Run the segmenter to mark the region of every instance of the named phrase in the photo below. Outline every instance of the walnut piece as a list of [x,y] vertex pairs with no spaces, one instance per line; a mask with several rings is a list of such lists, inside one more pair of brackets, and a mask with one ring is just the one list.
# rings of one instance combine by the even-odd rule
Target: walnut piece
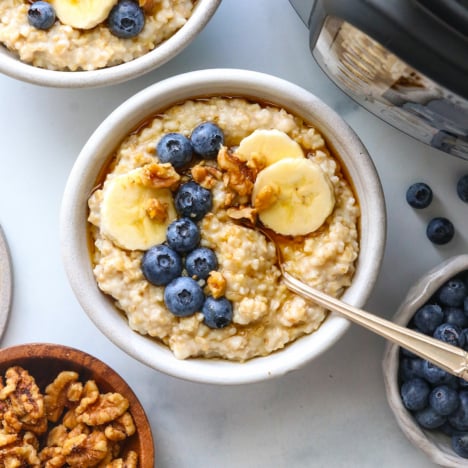
[[62,449],[62,453],[65,457],[65,460],[69,465],[79,467],[91,467],[96,465],[106,457],[108,450],[108,446],[107,439],[103,433],[99,431],[94,431],[89,434],[83,433],[75,435],[75,434],[72,435],[73,430],[64,442]]
[[220,170],[215,167],[201,163],[192,167],[191,171],[192,179],[203,187],[209,190],[213,188],[218,180],[222,180],[222,174]]
[[254,183],[257,173],[256,169],[248,166],[246,162],[241,160],[233,154],[230,153],[226,147],[222,147],[218,154],[217,160],[218,166],[225,172],[224,182],[227,188],[232,190],[237,194],[241,196],[249,196],[252,192]]
[[175,170],[171,163],[150,163],[142,168],[141,181],[145,186],[155,188],[163,188],[174,189],[178,184],[180,180],[180,175]]
[[139,0],[139,4],[142,8],[146,14],[152,15],[156,10],[156,7],[158,3],[158,0]]
[[206,287],[208,294],[212,295],[216,299],[220,298],[220,297],[224,296],[226,289],[226,280],[222,273],[218,271],[211,271],[207,279],[207,283]]
[[96,402],[86,408],[86,410],[78,416],[77,420],[91,426],[96,426],[106,424],[119,417],[127,411],[129,404],[128,400],[119,393],[107,393],[99,395],[99,396]]
[[248,220],[251,224],[255,224],[257,219],[258,214],[257,209],[250,206],[243,207],[231,207],[227,209],[227,214],[231,219],[240,220],[244,219]]
[[46,387],[45,392],[44,400],[48,421],[57,422],[68,402],[68,393],[70,386],[78,380],[78,375],[76,372],[68,371],[64,371],[59,373],[52,383],[51,383]]
[[168,204],[161,201],[155,198],[150,198],[152,199],[147,200],[145,205],[145,209],[146,213],[150,219],[158,221],[163,222],[167,219],[168,215]]
[[279,187],[272,185],[266,185],[258,192],[254,200],[253,204],[256,210],[260,212],[265,210],[271,206],[278,200],[279,192]]

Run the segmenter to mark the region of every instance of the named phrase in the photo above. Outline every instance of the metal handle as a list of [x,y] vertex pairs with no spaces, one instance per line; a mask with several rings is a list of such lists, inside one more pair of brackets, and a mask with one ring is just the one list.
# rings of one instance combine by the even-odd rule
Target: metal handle
[[336,312],[353,322],[363,326],[392,342],[405,348],[422,358],[427,360],[450,373],[468,380],[468,353],[457,347],[394,323],[352,306],[308,286],[284,271],[283,276],[285,284],[291,291],[328,309]]

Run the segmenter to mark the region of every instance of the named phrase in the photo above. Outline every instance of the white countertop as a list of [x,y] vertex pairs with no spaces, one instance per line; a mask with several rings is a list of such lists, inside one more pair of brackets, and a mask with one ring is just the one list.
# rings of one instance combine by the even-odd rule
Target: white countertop
[[[382,180],[388,209],[388,236],[385,257],[379,280],[366,309],[390,318],[410,286],[418,276],[447,257],[468,251],[468,206],[457,198],[455,187],[458,177],[468,172],[468,163],[430,148],[397,131],[357,106],[331,83],[317,67],[309,51],[307,30],[287,0],[224,0],[208,27],[177,57],[158,70],[126,84],[90,90],[67,90],[43,88],[0,76],[0,125],[2,138],[0,153],[0,222],[10,245],[14,274],[13,303],[9,321],[1,343],[2,347],[27,342],[58,342],[82,349],[108,363],[128,381],[146,409],[152,425],[158,468],[207,467],[375,467],[393,467],[402,463],[413,468],[431,466],[426,456],[410,444],[398,427],[386,401],[381,370],[384,340],[353,325],[336,345],[304,368],[282,378],[251,385],[227,387],[188,383],[153,371],[120,351],[92,324],[75,299],[63,270],[59,248],[58,217],[62,194],[68,174],[81,148],[94,129],[111,110],[136,92],[159,80],[181,72],[204,68],[233,67],[262,71],[287,79],[311,91],[337,110],[360,136],[373,158]],[[425,238],[425,223],[436,214],[446,216],[454,222],[457,231],[455,239],[446,246],[436,247]],[[426,181],[433,187],[435,200],[427,210],[417,212],[406,205],[405,191],[414,181]]]

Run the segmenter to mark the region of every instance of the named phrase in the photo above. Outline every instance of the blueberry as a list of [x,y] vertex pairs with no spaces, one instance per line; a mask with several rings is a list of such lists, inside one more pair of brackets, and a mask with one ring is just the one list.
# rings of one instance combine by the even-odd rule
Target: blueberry
[[468,390],[461,390],[459,393],[459,405],[457,409],[450,415],[448,420],[455,430],[460,431],[468,431]]
[[434,243],[440,245],[447,244],[454,236],[454,227],[451,221],[446,218],[442,217],[436,217],[429,221],[426,230],[426,234],[429,240]]
[[209,328],[218,329],[223,328],[230,324],[232,321],[233,314],[232,305],[230,301],[224,297],[218,299],[208,296],[203,305],[202,311],[204,318],[204,322]]
[[419,425],[427,429],[434,429],[438,428],[443,425],[446,421],[446,417],[439,414],[431,407],[427,405],[427,407],[414,413],[414,416]]
[[468,295],[464,300],[463,304],[463,308],[465,313],[468,314]]
[[402,401],[405,407],[410,410],[420,410],[426,407],[428,403],[429,394],[431,390],[430,387],[426,381],[420,378],[414,378],[403,383],[400,390]]
[[185,263],[188,275],[197,279],[206,279],[211,271],[216,270],[218,266],[218,263],[216,255],[212,249],[201,247],[194,250],[187,255]]
[[196,154],[205,159],[212,159],[216,158],[218,153],[224,142],[224,135],[222,130],[217,125],[212,122],[204,122],[197,126],[192,132],[190,139],[194,150]]
[[138,3],[132,0],[120,0],[111,10],[107,20],[109,29],[111,33],[120,38],[131,38],[137,36],[143,29],[145,22],[145,16],[143,11],[138,4]]
[[168,244],[171,248],[180,253],[184,253],[189,252],[197,246],[200,240],[200,232],[198,227],[195,222],[188,218],[181,218],[174,221],[168,226],[166,234]]
[[429,396],[429,403],[432,408],[438,413],[444,416],[447,416],[451,414],[458,408],[459,402],[458,392],[456,390],[445,385],[434,387]]
[[457,183],[457,193],[460,199],[464,202],[468,202],[468,174],[466,174],[459,179]]
[[199,284],[191,278],[185,277],[179,277],[170,282],[166,287],[164,291],[164,301],[170,312],[177,316],[182,317],[190,316],[201,309],[205,299],[203,292]]
[[407,381],[416,377],[423,377],[422,367],[423,359],[417,358],[411,358],[405,357],[401,359],[399,366],[399,376],[402,382]]
[[202,187],[198,184],[192,181],[190,181],[182,185],[177,192],[175,196],[175,207],[180,216],[187,217],[196,221],[202,219],[204,215],[212,209],[212,196],[210,191]]
[[457,432],[452,435],[451,440],[452,447],[456,454],[464,458],[468,458],[468,432]]
[[468,389],[468,381],[463,379],[463,378],[460,377],[456,380],[458,380],[459,387],[462,389]]
[[424,360],[422,366],[422,373],[425,380],[430,383],[434,385],[449,384],[452,380],[456,379],[456,377],[444,370],[432,363],[428,361]]
[[465,343],[464,340],[464,336],[461,329],[457,326],[452,324],[446,323],[442,323],[444,324],[439,325],[434,332],[433,337],[440,340],[458,347],[463,347]]
[[436,328],[443,322],[444,318],[444,314],[441,307],[437,304],[426,304],[417,310],[414,316],[414,323],[417,327],[422,333],[432,335]]
[[45,30],[50,29],[55,22],[56,18],[55,11],[53,7],[49,2],[43,1],[37,1],[30,5],[28,12],[28,21],[30,25],[38,29]]
[[465,298],[468,293],[468,289],[463,281],[459,278],[452,278],[443,284],[436,293],[436,296],[438,300],[442,305],[456,307],[462,306]]
[[180,168],[187,164],[192,160],[193,154],[192,146],[189,139],[180,133],[166,133],[158,142],[156,148],[157,154],[160,162],[165,163],[170,163],[175,168]]
[[[461,328],[466,328],[468,325],[468,317],[465,313],[462,308],[456,307],[444,307],[444,322],[455,325]],[[466,344],[466,335],[464,335],[465,339]]]
[[165,285],[181,274],[183,268],[181,259],[177,252],[165,245],[161,244],[152,247],[144,253],[141,263],[141,268],[144,276],[152,284],[160,286]]
[[413,184],[407,189],[406,196],[406,200],[409,205],[414,208],[418,209],[422,209],[427,207],[432,202],[433,196],[432,189],[425,183],[419,182]]

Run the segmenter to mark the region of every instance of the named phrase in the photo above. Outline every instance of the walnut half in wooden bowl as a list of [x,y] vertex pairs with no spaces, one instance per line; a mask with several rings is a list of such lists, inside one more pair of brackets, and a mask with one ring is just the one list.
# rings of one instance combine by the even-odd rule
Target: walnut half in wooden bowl
[[97,466],[110,468],[123,466],[128,467],[154,468],[154,448],[151,428],[143,408],[129,385],[112,369],[102,361],[82,351],[62,345],[42,343],[32,343],[14,346],[0,350],[0,466],[41,466],[73,466],[83,468]]

